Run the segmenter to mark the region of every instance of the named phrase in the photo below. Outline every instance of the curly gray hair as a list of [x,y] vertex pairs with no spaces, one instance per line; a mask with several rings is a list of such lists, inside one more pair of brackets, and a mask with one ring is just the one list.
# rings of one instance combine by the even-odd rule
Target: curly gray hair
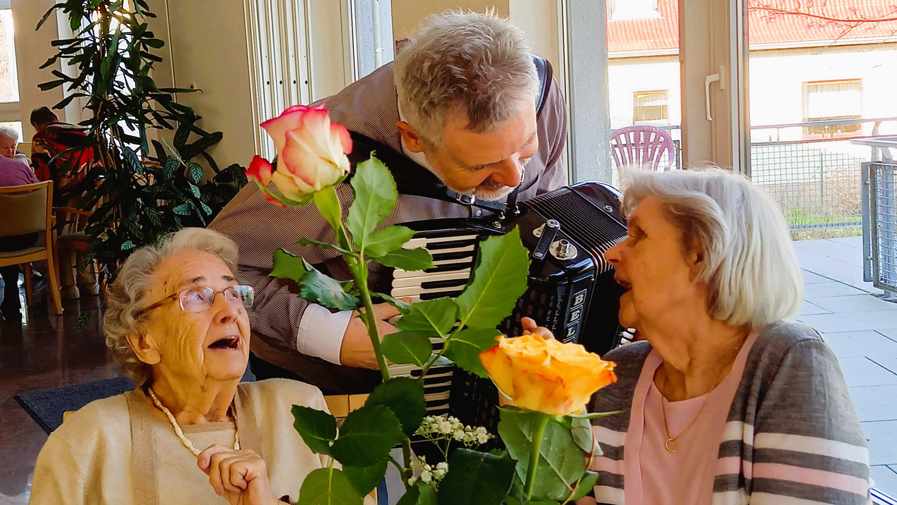
[[236,273],[238,253],[237,246],[231,239],[215,231],[199,228],[186,228],[166,236],[156,246],[146,246],[137,250],[126,260],[106,297],[106,308],[104,320],[104,330],[107,347],[111,350],[114,359],[122,368],[126,376],[132,379],[139,387],[144,385],[151,376],[151,367],[140,361],[128,341],[128,335],[144,335],[137,314],[146,306],[155,301],[144,299],[151,285],[156,269],[163,261],[185,250],[197,250],[207,252],[223,260],[232,272]]
[[533,101],[538,91],[539,82],[531,52],[520,29],[491,11],[484,13],[450,11],[428,17],[422,24],[418,35],[399,52],[394,63],[394,79],[397,90],[399,108],[405,119],[426,144],[435,148],[441,146],[441,134],[449,114],[466,114],[468,119],[467,128],[478,133],[492,131],[521,110],[526,100]]
[[668,217],[684,234],[683,248],[695,237],[701,245],[704,264],[695,281],[706,281],[710,288],[709,312],[717,319],[734,326],[749,325],[754,328],[760,328],[797,313],[801,306],[803,297],[803,281],[788,227],[782,213],[773,199],[754,185],[744,176],[717,167],[698,170],[678,170],[667,172],[657,172],[641,169],[630,169],[624,175],[624,214],[630,215],[642,200],[649,195],[656,195],[666,210]]

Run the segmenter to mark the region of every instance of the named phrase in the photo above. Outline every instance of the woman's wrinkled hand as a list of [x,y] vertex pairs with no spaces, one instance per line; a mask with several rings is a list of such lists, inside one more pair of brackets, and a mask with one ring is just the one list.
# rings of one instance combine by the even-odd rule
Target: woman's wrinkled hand
[[538,324],[534,320],[528,317],[523,317],[521,321],[523,328],[523,334],[538,334],[546,339],[553,339],[555,338],[552,332],[547,328],[536,325]]
[[199,468],[208,475],[210,484],[218,495],[223,497],[232,505],[272,505],[281,503],[274,494],[269,481],[265,462],[257,453],[251,450],[233,450],[214,443],[199,454],[197,461]]

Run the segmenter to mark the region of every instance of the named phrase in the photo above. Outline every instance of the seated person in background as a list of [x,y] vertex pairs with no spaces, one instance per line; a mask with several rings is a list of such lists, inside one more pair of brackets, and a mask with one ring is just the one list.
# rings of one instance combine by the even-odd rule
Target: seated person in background
[[621,299],[619,317],[623,327],[635,328],[642,340],[609,352],[604,358],[616,363],[618,382],[599,391],[589,408],[593,412],[623,412],[593,421],[593,431],[603,453],[591,467],[600,473],[594,496],[600,504],[741,504],[794,503],[867,504],[869,469],[867,445],[835,355],[816,329],[783,320],[796,314],[802,303],[803,283],[786,222],[771,198],[738,174],[713,168],[706,171],[630,172],[622,207],[628,218],[629,237],[606,252],[606,259],[615,266],[615,279],[626,290]]
[[86,140],[86,135],[83,129],[68,123],[60,122],[56,114],[46,107],[40,107],[32,111],[29,122],[37,130],[32,139],[32,157],[35,168],[35,172],[40,180],[53,180],[59,194],[81,181],[86,174],[86,170],[94,161],[93,151],[89,148],[73,151],[63,154],[66,150],[83,145]]
[[93,402],[72,415],[62,426],[50,435],[37,460],[31,493],[31,504],[87,503],[158,504],[232,503],[273,505],[280,499],[294,502],[305,477],[313,470],[328,465],[330,460],[312,453],[293,428],[292,404],[328,410],[319,389],[307,384],[282,379],[240,384],[247,365],[250,334],[248,309],[253,302],[253,289],[239,284],[234,274],[238,247],[218,232],[190,227],[168,237],[157,247],[143,247],[128,258],[110,289],[104,323],[107,346],[126,373],[138,386],[136,391]]
[[[21,307],[18,288],[18,280],[20,269],[18,265],[0,266],[0,276],[3,280],[4,288],[2,302],[0,302],[0,310],[5,318],[12,320],[16,318],[17,314]],[[0,156],[0,187],[18,186],[37,183],[39,182],[28,166],[6,156]],[[35,245],[39,237],[39,232],[30,234],[11,236],[0,238],[0,252],[6,252],[20,250]]]
[[26,155],[18,151],[19,135],[18,131],[13,128],[6,126],[0,126],[0,154],[4,157],[14,159],[21,162],[30,167],[31,162]]
[[[428,17],[417,37],[402,48],[394,63],[387,64],[324,101],[332,120],[376,142],[407,160],[408,173],[420,173],[420,185],[434,174],[447,187],[460,194],[475,196],[478,200],[503,201],[517,188],[520,202],[566,185],[567,175],[563,153],[566,134],[566,108],[557,82],[547,78],[541,112],[535,107],[541,84],[522,30],[494,14],[447,12]],[[253,340],[251,367],[257,377],[291,377],[315,384],[327,394],[366,393],[381,379],[364,323],[348,311],[334,312],[298,298],[293,284],[270,276],[273,252],[282,247],[342,281],[351,278],[342,257],[330,251],[294,245],[300,237],[329,242],[333,233],[314,206],[282,208],[270,204],[254,184],[247,185],[223,210],[209,227],[230,236],[241,248],[240,271],[259,294],[257,338]],[[402,194],[386,225],[444,218],[488,217],[491,211],[425,197]],[[381,335],[397,331],[386,321],[399,313],[385,302],[375,307]],[[348,183],[336,189],[345,209],[353,198]],[[356,141],[353,153],[366,160],[368,155]],[[374,285],[385,278],[377,268],[370,275]],[[399,163],[390,163],[395,172]]]

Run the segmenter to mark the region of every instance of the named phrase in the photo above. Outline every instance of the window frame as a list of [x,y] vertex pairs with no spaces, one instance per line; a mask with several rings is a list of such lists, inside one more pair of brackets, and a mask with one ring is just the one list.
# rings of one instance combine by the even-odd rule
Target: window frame
[[[851,123],[831,125],[807,125],[802,128],[802,136],[806,140],[829,138],[849,138],[862,134],[862,121],[863,109],[862,105],[863,97],[863,78],[842,79],[811,81],[802,82],[802,110],[804,122],[829,121],[856,120],[855,124]],[[812,116],[810,108],[810,98],[812,93],[824,94],[832,91],[814,90],[810,88],[815,86],[842,85],[856,83],[860,98],[859,108],[856,114],[837,116]]]
[[[666,126],[670,126],[669,113],[669,90],[642,90],[633,92],[633,108],[632,125]],[[640,95],[644,95],[648,96],[653,95],[662,95],[664,101],[664,105],[654,106],[640,106],[638,103]],[[656,119],[638,119],[638,114],[640,109],[651,109],[653,108],[659,109],[660,117]]]

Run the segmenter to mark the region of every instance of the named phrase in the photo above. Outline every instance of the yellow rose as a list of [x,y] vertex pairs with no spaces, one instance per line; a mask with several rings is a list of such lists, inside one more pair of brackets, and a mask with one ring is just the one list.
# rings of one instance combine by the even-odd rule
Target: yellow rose
[[513,338],[499,337],[497,345],[479,355],[480,360],[499,389],[513,401],[517,407],[556,416],[565,415],[581,411],[595,391],[616,381],[616,377],[613,371],[615,364],[601,359],[598,355],[587,352],[582,345],[569,343],[565,344],[553,339],[545,339],[537,334],[529,334]]

